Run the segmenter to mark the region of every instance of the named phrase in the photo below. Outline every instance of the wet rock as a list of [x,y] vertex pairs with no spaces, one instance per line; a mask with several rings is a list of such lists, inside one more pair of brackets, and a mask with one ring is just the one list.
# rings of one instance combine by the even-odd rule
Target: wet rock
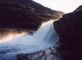
[[17,56],[17,60],[23,60],[23,59],[27,60],[25,59],[30,60],[59,60],[59,56],[54,48],[51,48],[47,49],[43,51],[39,51],[34,53],[30,53],[29,55],[29,53],[25,54],[18,54]]

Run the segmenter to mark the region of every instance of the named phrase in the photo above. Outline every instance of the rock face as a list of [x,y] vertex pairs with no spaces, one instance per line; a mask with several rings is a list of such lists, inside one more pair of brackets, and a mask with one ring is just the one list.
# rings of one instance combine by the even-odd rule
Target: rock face
[[65,15],[64,14],[63,19],[62,17],[59,21],[55,22],[54,23],[54,27],[58,33],[60,37],[60,45],[57,50],[60,54],[62,58],[62,60],[82,60],[82,6],[81,6],[73,12]]
[[40,3],[37,3],[31,0],[0,0],[0,35],[1,37],[5,35],[7,35],[11,32],[19,33],[26,30],[26,31],[30,33],[31,32],[38,29],[38,28],[42,22],[47,21],[51,19],[57,19],[61,17],[64,13],[59,11],[52,10],[39,4]]
[[31,0],[0,0],[0,28],[3,29],[1,28],[18,29],[16,30],[20,29],[19,30],[25,29],[36,30],[40,25],[43,21],[47,21],[51,19],[56,19],[62,16],[60,15],[64,13],[61,12],[52,10],[41,5]]
[[46,49],[46,50],[33,53],[29,54],[19,54],[16,56],[17,60],[59,60],[58,55],[56,52],[57,51],[53,48],[48,48],[50,49]]
[[[57,53],[56,52],[55,48],[50,48],[48,49],[47,49],[43,51],[39,51],[34,53],[29,53],[31,54],[27,53],[29,54],[25,53],[18,54],[14,56],[12,54],[6,55],[4,58],[1,54],[7,53],[5,52],[0,52],[0,60],[59,60],[59,57]],[[10,57],[11,56],[13,57]]]

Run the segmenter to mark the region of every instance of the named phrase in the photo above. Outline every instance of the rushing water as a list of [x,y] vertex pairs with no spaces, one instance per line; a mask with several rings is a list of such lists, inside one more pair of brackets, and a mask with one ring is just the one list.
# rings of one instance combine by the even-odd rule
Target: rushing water
[[20,53],[33,53],[37,51],[44,50],[50,47],[55,46],[55,45],[58,41],[58,37],[57,33],[56,33],[53,25],[53,21],[50,21],[43,23],[39,29],[37,29],[39,30],[34,33],[32,34],[34,35],[27,35],[20,37],[14,39],[6,42],[0,43],[0,60],[3,59],[4,60],[8,60],[12,58],[16,58],[13,56]]

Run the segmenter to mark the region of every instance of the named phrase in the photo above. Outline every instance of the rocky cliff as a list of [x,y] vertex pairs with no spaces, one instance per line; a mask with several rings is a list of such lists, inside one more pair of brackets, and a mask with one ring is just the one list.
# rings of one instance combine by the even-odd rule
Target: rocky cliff
[[57,50],[60,54],[62,56],[62,60],[82,60],[82,6],[80,6],[80,7],[75,10],[75,11],[64,15],[63,18],[62,17],[59,21],[55,22],[54,23],[54,27],[58,33],[60,37],[60,45],[58,49]]
[[56,19],[60,17],[62,17],[60,16],[64,13],[58,11],[52,10],[39,4],[40,3],[37,3],[31,0],[0,0],[0,27],[1,29],[4,28],[15,29],[19,30],[17,29],[21,30],[25,29],[36,30],[40,25],[43,21],[47,21],[51,19]]

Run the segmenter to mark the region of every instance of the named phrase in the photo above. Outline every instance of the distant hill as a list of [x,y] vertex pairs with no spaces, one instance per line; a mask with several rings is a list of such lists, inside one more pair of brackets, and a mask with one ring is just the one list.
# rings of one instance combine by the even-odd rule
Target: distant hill
[[15,29],[19,30],[17,29],[21,30],[25,29],[36,30],[40,25],[43,21],[47,21],[51,19],[57,19],[61,17],[64,13],[59,11],[52,10],[49,8],[43,6],[38,3],[35,2],[31,0],[0,0],[0,27],[1,29],[5,28],[10,29]]

